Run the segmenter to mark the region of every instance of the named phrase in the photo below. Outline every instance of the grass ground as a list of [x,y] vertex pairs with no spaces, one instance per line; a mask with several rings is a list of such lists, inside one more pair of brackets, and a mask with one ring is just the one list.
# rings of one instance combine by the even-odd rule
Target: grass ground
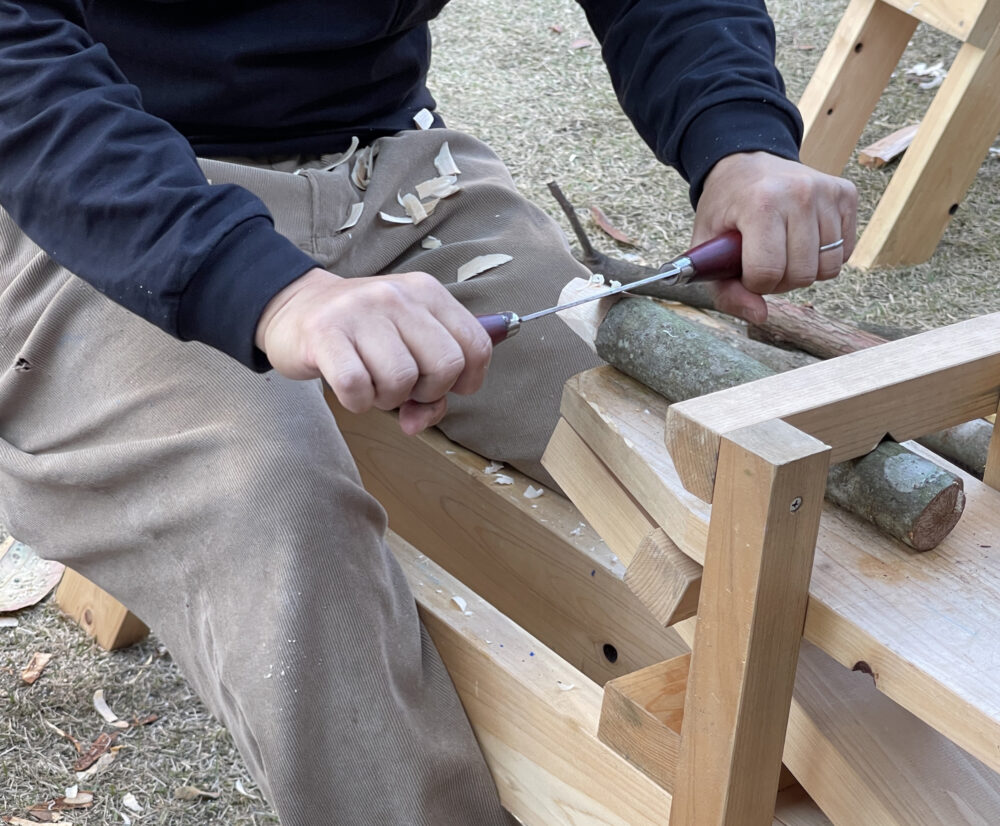
[[[0,688],[7,704],[0,730],[0,814],[10,814],[59,794],[74,781],[75,748],[48,723],[88,742],[108,728],[90,705],[94,690],[103,688],[112,707],[123,716],[158,714],[158,721],[123,733],[118,742],[122,747],[110,768],[85,784],[98,794],[95,808],[72,813],[78,824],[125,822],[121,813],[142,824],[260,824],[277,822],[253,784],[227,733],[209,716],[155,639],[121,652],[103,653],[47,603],[21,612],[17,629],[0,629]],[[435,24],[436,56],[431,81],[448,124],[480,134],[508,162],[522,191],[555,216],[559,214],[544,185],[556,179],[576,205],[599,204],[618,227],[640,242],[635,254],[652,263],[671,257],[687,245],[692,218],[684,184],[675,173],[660,166],[618,110],[596,48],[572,49],[572,41],[589,36],[582,13],[571,0],[533,0],[507,4],[493,0],[455,0]],[[989,157],[933,259],[921,266],[868,272],[848,270],[837,281],[800,295],[836,317],[931,327],[999,309],[1000,157]],[[844,7],[844,0],[820,4],[797,0],[775,0],[770,5],[778,29],[778,58],[793,100],[800,95]],[[934,93],[919,89],[898,73],[873,118],[861,145],[920,117]],[[900,66],[951,60],[956,44],[921,27]],[[867,171],[852,163],[845,172],[860,188],[862,222],[866,221],[893,171]],[[19,675],[35,650],[55,654],[43,676],[31,687],[22,685]],[[185,784],[220,793],[217,800],[180,801],[172,794]],[[144,810],[138,816],[122,806],[124,794],[133,793]],[[615,245],[594,231],[594,240],[610,253]]]

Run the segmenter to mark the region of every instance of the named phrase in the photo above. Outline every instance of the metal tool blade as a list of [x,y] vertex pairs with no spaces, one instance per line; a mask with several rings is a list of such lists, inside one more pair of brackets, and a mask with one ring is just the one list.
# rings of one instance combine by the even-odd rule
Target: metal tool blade
[[662,271],[646,278],[620,285],[601,292],[563,304],[518,317],[521,322],[527,321],[575,307],[582,304],[601,299],[659,281],[665,281],[672,278],[677,279],[685,272],[686,268],[682,266],[672,265]]

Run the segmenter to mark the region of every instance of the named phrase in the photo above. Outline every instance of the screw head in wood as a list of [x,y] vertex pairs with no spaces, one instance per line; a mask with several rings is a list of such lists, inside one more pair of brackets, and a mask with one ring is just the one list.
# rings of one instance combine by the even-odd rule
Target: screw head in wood
[[801,507],[802,503],[802,497],[795,497],[792,501],[790,507],[790,512],[795,512]]

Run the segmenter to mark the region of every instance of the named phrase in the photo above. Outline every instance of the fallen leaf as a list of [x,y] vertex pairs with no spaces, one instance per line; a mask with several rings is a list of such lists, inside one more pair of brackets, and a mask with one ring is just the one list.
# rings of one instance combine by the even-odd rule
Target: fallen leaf
[[130,722],[130,725],[134,727],[141,727],[152,723],[159,719],[159,715],[153,713],[141,718],[133,717]]
[[195,800],[201,798],[216,799],[220,796],[220,792],[213,792],[204,790],[194,786],[182,786],[175,789],[173,793],[174,798],[182,800]]
[[599,228],[615,240],[631,246],[637,246],[636,242],[630,238],[612,224],[603,211],[598,206],[591,206],[590,211],[592,218]]
[[514,259],[511,255],[495,253],[475,257],[458,268],[457,277],[457,281],[462,282],[491,269],[498,267]]
[[52,653],[35,652],[32,656],[30,662],[22,672],[21,677],[23,682],[30,685],[37,681],[45,667],[52,658]]
[[79,781],[85,781],[90,779],[104,771],[114,762],[117,754],[113,751],[108,751],[100,756],[96,762],[85,771],[78,772],[76,776]]
[[580,49],[589,48],[593,46],[593,42],[585,38],[579,38],[571,42],[569,48],[575,50]]
[[[77,791],[76,795],[72,797],[63,796],[54,798],[43,803],[35,804],[26,811],[29,816],[37,818],[47,817],[49,813],[63,810],[91,808],[94,804],[94,793],[87,791]],[[50,818],[42,822],[57,822]]]
[[43,718],[43,722],[55,731],[56,733],[72,742],[78,753],[82,753],[83,749],[79,741],[74,737]]
[[81,755],[73,765],[73,770],[77,772],[82,772],[91,767],[101,756],[109,751],[114,743],[118,736],[117,732],[109,734],[105,732],[100,734],[86,752]]

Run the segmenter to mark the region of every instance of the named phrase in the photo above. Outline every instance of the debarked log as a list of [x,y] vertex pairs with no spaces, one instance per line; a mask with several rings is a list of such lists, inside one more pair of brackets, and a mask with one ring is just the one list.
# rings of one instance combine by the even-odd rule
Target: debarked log
[[[597,352],[602,358],[673,402],[681,401],[772,375],[776,372],[740,352],[695,323],[690,323],[656,302],[642,299],[624,299],[611,308],[598,330],[596,340]],[[834,466],[828,478],[827,498],[870,522],[916,550],[925,551],[936,547],[955,526],[965,505],[962,479],[892,441],[884,442],[867,456]]]

